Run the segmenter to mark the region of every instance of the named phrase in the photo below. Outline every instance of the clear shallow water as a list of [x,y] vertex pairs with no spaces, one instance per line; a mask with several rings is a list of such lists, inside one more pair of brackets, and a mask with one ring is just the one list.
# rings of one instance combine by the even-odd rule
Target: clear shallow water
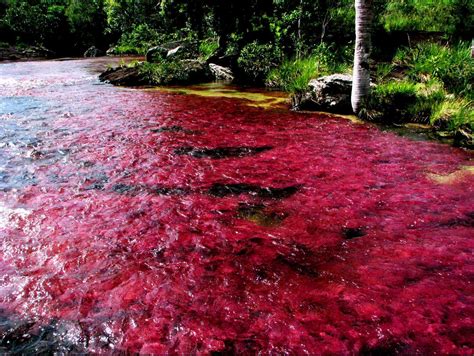
[[349,354],[358,353],[472,354],[474,350],[473,329],[473,227],[474,219],[472,154],[434,142],[416,142],[372,127],[322,115],[292,113],[280,107],[265,109],[253,94],[246,100],[235,93],[216,99],[215,88],[198,95],[184,95],[178,91],[166,91],[118,88],[98,83],[96,74],[110,59],[0,64],[0,352],[74,351],[190,354],[227,353]]

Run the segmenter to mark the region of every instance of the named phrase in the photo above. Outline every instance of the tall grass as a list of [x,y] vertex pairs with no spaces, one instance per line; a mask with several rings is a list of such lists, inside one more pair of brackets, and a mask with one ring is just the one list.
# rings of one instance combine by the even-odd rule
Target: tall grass
[[208,38],[210,39],[203,40],[199,45],[199,53],[202,60],[207,60],[216,52],[219,47],[217,39],[213,38]]
[[420,82],[425,82],[431,79],[436,79],[442,82],[446,90],[450,93],[470,99],[474,101],[474,61],[471,57],[470,43],[462,42],[453,47],[444,46],[432,43],[427,43],[421,44],[414,48],[405,48],[398,51],[394,59],[396,64],[408,67],[408,75],[410,79]]
[[304,58],[286,60],[279,66],[271,70],[267,77],[266,82],[267,86],[294,93],[304,91],[308,86],[308,82],[312,79],[322,76],[335,73],[343,73],[350,72],[350,68],[347,49],[336,51],[331,47],[323,44],[318,47],[311,55]]

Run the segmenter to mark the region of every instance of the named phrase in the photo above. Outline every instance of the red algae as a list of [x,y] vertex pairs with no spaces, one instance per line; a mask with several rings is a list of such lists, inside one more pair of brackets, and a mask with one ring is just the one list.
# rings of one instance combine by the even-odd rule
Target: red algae
[[[251,107],[244,99],[197,96],[156,90],[118,88],[97,83],[96,68],[104,67],[106,60],[57,61],[1,64],[0,177],[0,352],[76,351],[83,352],[126,352],[148,354],[207,354],[217,352],[245,354],[470,354],[474,353],[473,236],[474,213],[473,194],[472,153],[433,142],[416,142],[376,128],[320,114],[297,114],[278,108]],[[435,180],[439,175],[456,179]]]

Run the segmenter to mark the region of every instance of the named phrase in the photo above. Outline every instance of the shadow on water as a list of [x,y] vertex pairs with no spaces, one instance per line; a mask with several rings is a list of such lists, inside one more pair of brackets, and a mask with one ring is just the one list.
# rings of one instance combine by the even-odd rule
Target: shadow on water
[[187,155],[192,156],[196,158],[208,158],[217,159],[237,157],[242,157],[255,155],[272,149],[274,147],[268,146],[261,146],[259,147],[226,147],[210,149],[205,148],[183,147],[179,148],[174,151],[176,155]]

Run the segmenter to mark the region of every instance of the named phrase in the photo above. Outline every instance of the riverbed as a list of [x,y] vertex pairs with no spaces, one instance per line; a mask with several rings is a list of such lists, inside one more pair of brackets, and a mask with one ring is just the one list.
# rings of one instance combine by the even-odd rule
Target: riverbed
[[185,88],[121,88],[98,82],[98,73],[118,58],[0,63],[0,352],[67,352],[167,354],[207,354],[215,352],[246,354],[472,354],[474,350],[473,240],[474,212],[474,165],[472,152],[431,141],[420,141],[381,130],[375,126],[324,114],[290,112],[281,94],[214,85]]

